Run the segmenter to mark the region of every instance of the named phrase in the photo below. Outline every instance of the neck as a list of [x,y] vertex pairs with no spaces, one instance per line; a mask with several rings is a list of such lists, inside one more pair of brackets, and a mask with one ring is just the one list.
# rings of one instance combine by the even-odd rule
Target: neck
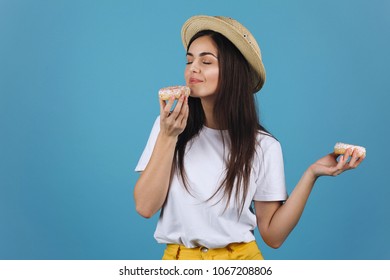
[[211,98],[201,98],[201,102],[202,106],[205,116],[205,123],[204,125],[209,128],[216,129],[220,129],[219,125],[218,125],[216,120],[214,116],[214,100],[211,100]]

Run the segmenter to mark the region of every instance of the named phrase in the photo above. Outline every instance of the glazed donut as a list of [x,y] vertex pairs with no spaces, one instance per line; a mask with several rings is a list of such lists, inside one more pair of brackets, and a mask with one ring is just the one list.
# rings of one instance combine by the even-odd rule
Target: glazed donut
[[186,86],[172,86],[170,87],[161,88],[158,93],[159,94],[159,98],[162,100],[169,100],[171,96],[174,96],[176,100],[177,98],[178,100],[182,93],[183,94],[186,96],[189,96],[190,94],[190,88]]
[[335,144],[334,149],[334,153],[337,154],[344,154],[348,148],[352,148],[350,149],[355,150],[355,148],[358,152],[358,155],[361,156],[365,156],[366,154],[366,150],[364,147],[360,146],[353,145],[340,142],[339,142]]

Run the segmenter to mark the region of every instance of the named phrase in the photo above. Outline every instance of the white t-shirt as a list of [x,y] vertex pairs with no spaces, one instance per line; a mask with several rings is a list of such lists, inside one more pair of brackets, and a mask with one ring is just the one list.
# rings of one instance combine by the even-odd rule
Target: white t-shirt
[[[287,199],[282,151],[279,142],[266,133],[258,133],[258,143],[245,204],[241,217],[237,209],[241,206],[235,202],[234,192],[226,210],[226,201],[222,191],[211,200],[208,200],[216,191],[224,177],[225,173],[226,159],[228,155],[228,135],[226,131],[222,132],[225,136],[225,150],[222,140],[221,131],[208,128],[204,126],[199,135],[187,144],[184,160],[185,169],[190,187],[190,194],[185,188],[180,177],[174,174],[165,203],[161,211],[160,216],[154,236],[159,243],[176,244],[181,244],[189,248],[200,246],[211,248],[217,248],[224,247],[231,243],[248,242],[256,240],[252,232],[257,226],[256,217],[250,210],[251,201],[283,201]],[[160,128],[160,118],[158,117],[155,122],[146,146],[135,170],[140,171],[144,170],[151,156]]]

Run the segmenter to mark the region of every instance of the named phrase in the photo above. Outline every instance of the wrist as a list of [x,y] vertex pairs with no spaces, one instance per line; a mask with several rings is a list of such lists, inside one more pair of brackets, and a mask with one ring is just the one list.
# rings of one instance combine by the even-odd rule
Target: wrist
[[305,175],[309,178],[314,182],[320,177],[315,170],[314,166],[312,165],[310,165],[308,169],[305,171]]
[[165,144],[166,145],[176,145],[178,138],[178,136],[175,136],[164,133],[161,130],[158,136],[158,141]]

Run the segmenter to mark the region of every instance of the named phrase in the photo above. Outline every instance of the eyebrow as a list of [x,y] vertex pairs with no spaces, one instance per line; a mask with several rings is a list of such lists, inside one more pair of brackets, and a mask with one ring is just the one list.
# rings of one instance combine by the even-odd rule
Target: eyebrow
[[[201,52],[199,55],[200,57],[208,55],[210,55],[216,58],[217,59],[219,58],[214,54],[210,52]],[[186,54],[187,56],[191,56],[194,57],[194,55],[192,53],[188,52]]]

